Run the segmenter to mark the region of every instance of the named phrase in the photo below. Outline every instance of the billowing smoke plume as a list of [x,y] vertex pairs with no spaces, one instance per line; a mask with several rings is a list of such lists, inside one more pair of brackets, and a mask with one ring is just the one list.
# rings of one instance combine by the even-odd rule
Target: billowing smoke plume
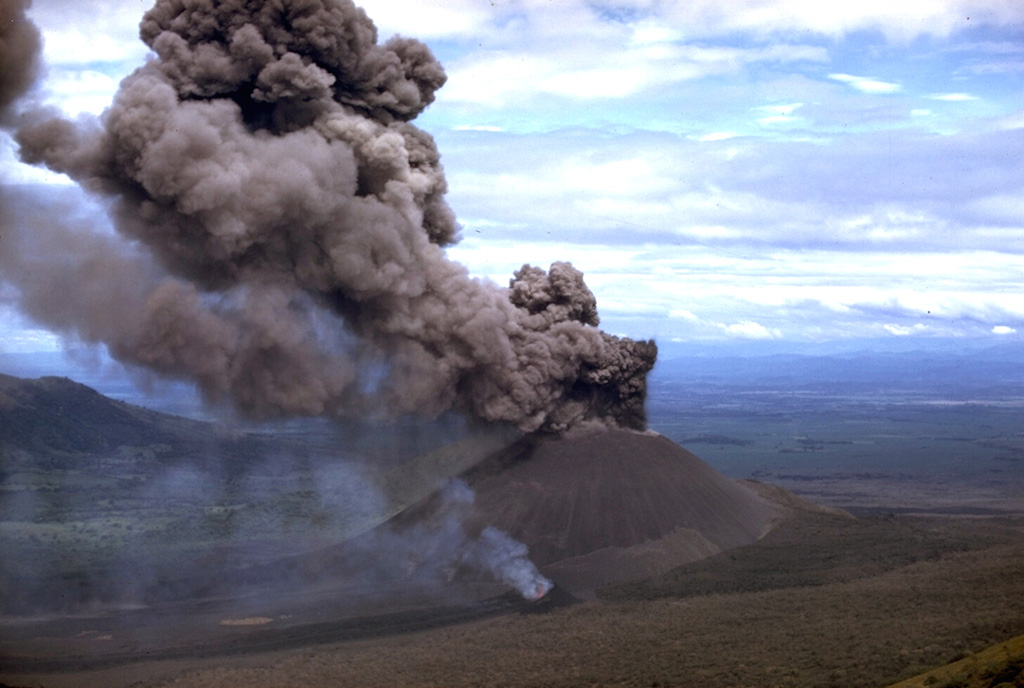
[[[347,0],[160,0],[142,19],[140,34],[156,56],[124,80],[114,102],[98,121],[72,121],[24,107],[14,134],[24,161],[62,172],[105,200],[121,239],[86,232],[67,220],[31,223],[8,198],[0,247],[0,277],[16,287],[23,311],[50,327],[105,344],[117,359],[195,381],[210,399],[227,400],[252,417],[298,414],[438,414],[451,408],[485,420],[511,423],[525,431],[562,431],[587,420],[643,428],[646,378],[656,355],[654,343],[618,338],[599,331],[595,298],[571,264],[555,262],[548,271],[525,265],[506,288],[473,278],[443,250],[457,239],[458,225],[444,198],[446,183],[434,140],[409,122],[432,102],[446,75],[425,44],[398,36],[380,44],[370,18]],[[0,107],[9,105],[31,83],[38,40],[30,23],[3,18]],[[2,13],[20,16],[26,2],[5,0]]]
[[8,108],[29,89],[37,76],[41,43],[39,31],[24,15],[30,0],[5,0],[0,6],[0,126],[8,124],[5,118]]

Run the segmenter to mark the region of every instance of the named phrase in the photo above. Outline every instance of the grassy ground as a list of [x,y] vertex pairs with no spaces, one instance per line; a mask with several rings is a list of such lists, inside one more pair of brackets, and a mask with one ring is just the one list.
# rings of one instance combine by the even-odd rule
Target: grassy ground
[[881,574],[919,561],[937,560],[943,556],[962,551],[983,549],[1011,540],[1014,529],[1011,520],[980,521],[966,518],[928,517],[907,518],[884,515],[857,519],[832,518],[825,516],[802,517],[785,522],[753,545],[679,567],[660,577],[610,586],[599,591],[599,596],[609,601],[649,600],[668,598],[688,598],[703,595],[761,591],[846,582]]
[[979,652],[970,654],[965,658],[899,683],[889,688],[1012,688],[1024,685],[1024,636],[1018,636],[1010,640],[994,645]]

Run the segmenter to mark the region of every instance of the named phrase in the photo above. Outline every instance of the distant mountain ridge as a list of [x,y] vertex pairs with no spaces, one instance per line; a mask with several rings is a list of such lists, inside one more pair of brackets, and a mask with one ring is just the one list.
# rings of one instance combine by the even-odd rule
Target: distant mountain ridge
[[[243,472],[253,458],[285,452],[298,457],[329,452],[330,448],[304,437],[294,438],[239,429],[153,410],[110,398],[88,386],[64,377],[46,376],[35,379],[26,379],[0,374],[0,460],[21,455],[29,465],[45,465],[51,468],[74,468],[77,456],[110,456],[124,450],[154,456],[158,463],[188,459],[209,466],[217,465],[231,475]],[[25,462],[16,460],[5,468]]]
[[40,452],[94,453],[114,450],[121,445],[151,445],[155,444],[194,445],[201,437],[213,435],[209,424],[160,413],[108,398],[90,387],[62,377],[43,377],[32,380],[0,375],[0,448]]

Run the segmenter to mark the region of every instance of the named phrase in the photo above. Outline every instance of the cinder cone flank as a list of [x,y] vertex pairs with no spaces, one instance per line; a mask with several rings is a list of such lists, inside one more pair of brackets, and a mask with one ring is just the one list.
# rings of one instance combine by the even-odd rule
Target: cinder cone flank
[[496,526],[528,546],[531,559],[557,581],[578,593],[606,582],[661,573],[669,568],[758,540],[770,526],[778,510],[748,488],[724,476],[691,453],[660,435],[618,430],[520,443],[517,450],[487,459],[462,476],[476,493],[472,526]]
[[[282,569],[302,580],[312,580],[326,572],[357,578],[367,571],[398,584],[388,589],[398,596],[410,585],[402,567],[413,563],[412,571],[419,575],[419,564],[445,565],[444,556],[457,556],[461,540],[475,542],[488,527],[497,528],[528,548],[528,557],[544,575],[570,594],[584,598],[609,582],[660,575],[671,568],[757,541],[788,508],[719,473],[696,456],[659,434],[622,430],[605,430],[557,437],[527,436],[496,451],[483,451],[479,459],[461,455],[440,465],[426,456],[410,483],[397,492],[407,497],[427,485],[437,486],[437,477],[459,477],[472,491],[472,499],[454,504],[447,489],[436,490],[395,514],[388,522],[343,544],[273,563],[265,575],[278,578]],[[432,549],[455,548],[437,560]],[[457,512],[458,534],[450,530],[453,513]],[[447,471],[456,465],[469,466],[455,475]],[[416,552],[419,545],[426,549],[410,558],[401,552]],[[250,571],[249,580],[256,580],[260,572]],[[443,458],[452,448],[437,451]]]

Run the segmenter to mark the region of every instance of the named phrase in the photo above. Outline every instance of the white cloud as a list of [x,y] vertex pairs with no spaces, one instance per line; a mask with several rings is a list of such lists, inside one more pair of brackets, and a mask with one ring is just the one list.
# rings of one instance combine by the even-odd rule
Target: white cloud
[[1013,228],[1013,231],[1018,232],[1024,223],[1024,194],[1017,190],[1006,193],[985,194],[972,201],[966,206],[976,215],[989,221]]
[[894,324],[887,324],[883,325],[884,329],[894,336],[908,336],[914,334],[920,334],[928,329],[925,325],[918,323],[911,326],[907,326]]
[[758,106],[752,109],[753,111],[761,113],[780,115],[790,115],[799,108],[802,107],[803,103],[796,102],[798,103],[781,104]]
[[[1003,252],[1024,250],[1019,228],[1024,220],[1024,202],[1010,190],[1020,185],[1012,157],[1001,159],[986,153],[997,141],[983,148],[975,136],[964,137],[963,145],[953,136],[887,141],[851,137],[847,144],[768,143],[746,135],[715,145],[678,135],[603,137],[550,134],[460,138],[453,154],[445,154],[453,205],[460,216],[491,220],[497,226],[518,226],[537,234],[550,231],[568,238],[619,244],[669,240],[704,244],[747,243],[753,246],[797,246],[862,251],[876,249],[901,251],[987,249]],[[979,188],[965,188],[956,170],[962,155],[985,163],[987,186],[1007,188],[1006,192],[984,193]]]
[[[701,244],[829,248],[833,250],[956,251],[987,249],[1002,252],[1024,251],[1024,239],[1018,230],[1024,221],[1024,204],[1019,193],[1019,158],[1012,153],[1020,141],[1014,131],[984,135],[853,135],[829,143],[796,143],[743,135],[714,145],[693,137],[641,132],[619,136],[559,131],[541,134],[511,134],[489,137],[450,134],[441,142],[453,206],[459,216],[491,220],[504,238],[551,233],[578,241],[604,242],[621,245],[670,240]],[[959,170],[965,162],[985,172],[967,187]],[[768,107],[800,112],[793,102]],[[500,231],[514,224],[523,230]]]
[[64,27],[58,30],[43,30],[44,55],[48,64],[66,65],[93,64],[100,62],[115,63],[127,62],[140,63],[150,49],[137,37],[137,27],[131,39],[114,34],[106,34],[84,31],[80,28]]
[[534,90],[533,84],[556,70],[557,66],[553,61],[544,58],[518,55],[506,52],[500,53],[490,52],[486,56],[461,60],[447,67],[449,79],[437,98],[442,102],[470,102],[494,108],[503,108],[507,102]]
[[621,67],[607,64],[594,68],[569,70],[565,71],[557,70],[541,79],[537,84],[539,90],[544,93],[580,99],[599,98],[621,98],[636,93],[655,81],[656,74],[644,64],[625,65]]
[[676,42],[682,40],[682,34],[668,26],[651,21],[644,21],[634,27],[631,37],[630,42],[637,45],[644,45]]
[[991,329],[992,334],[1003,335],[1014,334],[1018,331],[1016,329],[1008,326],[999,325],[995,326]]
[[800,118],[783,115],[777,115],[775,116],[771,116],[758,118],[757,121],[760,125],[768,126],[792,124],[800,121]]
[[63,345],[62,340],[52,332],[34,328],[23,330],[5,323],[5,332],[0,335],[0,353],[32,353],[44,351],[56,351],[61,349]]
[[71,70],[62,68],[51,70],[46,83],[46,97],[48,101],[58,105],[71,117],[84,113],[98,114],[109,106],[118,88],[119,80],[99,71],[91,70]]
[[1020,21],[1019,3],[1015,0],[903,0],[897,3],[890,0],[864,0],[857,2],[826,3],[803,0],[779,0],[769,3],[758,0],[735,0],[726,4],[716,0],[696,0],[685,3],[668,3],[667,13],[672,24],[693,37],[732,31],[742,31],[764,36],[779,32],[807,31],[830,36],[838,36],[864,30],[879,30],[891,40],[906,42],[916,36],[927,34],[943,37],[962,29],[985,24],[1014,25]]
[[737,136],[737,134],[730,132],[713,132],[707,134],[696,136],[694,139],[701,142],[714,142],[731,139]]
[[[62,346],[60,338],[50,331],[40,329],[17,312],[11,305],[0,301],[0,323],[4,323],[0,330],[0,353],[27,353],[59,350]],[[0,300],[4,296],[0,288]]]
[[[636,46],[702,38],[737,32],[758,36],[804,32],[836,37],[858,31],[878,30],[891,40],[906,42],[918,35],[947,36],[956,31],[980,25],[1015,25],[1021,19],[1018,0],[862,0],[858,2],[824,3],[801,0],[777,0],[768,4],[760,0],[734,0],[726,4],[718,0],[694,0],[683,3],[652,3],[647,0],[622,0],[614,4],[619,16],[636,17],[629,25],[628,41]],[[485,42],[499,40],[503,29],[508,32],[537,31],[549,36],[554,34],[591,33],[601,19],[586,0],[505,0],[483,3],[472,0],[451,0],[427,2],[420,0],[363,0],[359,3],[377,23],[384,37],[393,33],[434,38],[482,37]]]
[[63,0],[35,0],[28,14],[41,28],[44,40],[44,58],[49,65],[94,65],[98,63],[140,63],[149,50],[139,37],[138,26],[143,14],[154,4],[154,0],[134,0],[128,3],[121,0],[91,0],[87,2],[67,2]]
[[500,108],[513,104],[521,106],[528,100],[556,96],[579,100],[620,99],[657,88],[712,76],[737,73],[752,63],[827,62],[827,51],[821,47],[801,45],[743,46],[704,46],[681,43],[634,43],[626,30],[602,28],[597,35],[579,29],[539,43],[526,32],[498,48],[473,52],[449,65],[449,82],[438,96],[443,102],[476,104]]
[[927,98],[934,100],[952,102],[958,102],[978,100],[978,97],[965,93],[938,93],[927,96]]
[[801,103],[791,103],[789,104],[765,105],[751,108],[751,112],[761,116],[756,117],[756,122],[760,125],[766,127],[773,127],[780,126],[793,125],[806,121],[801,117],[792,114],[804,105]]
[[416,37],[422,40],[439,39],[467,36],[479,36],[487,31],[488,26],[501,11],[492,3],[481,3],[474,0],[446,0],[442,2],[418,0],[358,0],[357,5],[363,8],[374,22],[382,39],[397,34]]
[[993,122],[994,127],[1003,130],[1024,129],[1024,110],[1018,110],[1017,112],[998,118]]
[[782,334],[778,329],[770,329],[754,321],[743,321],[732,325],[718,324],[719,327],[730,336],[747,339],[776,339],[781,338]]
[[895,83],[882,81],[869,77],[863,77],[840,73],[829,74],[829,78],[838,81],[845,83],[862,92],[872,94],[883,94],[894,93],[902,90],[902,85]]

